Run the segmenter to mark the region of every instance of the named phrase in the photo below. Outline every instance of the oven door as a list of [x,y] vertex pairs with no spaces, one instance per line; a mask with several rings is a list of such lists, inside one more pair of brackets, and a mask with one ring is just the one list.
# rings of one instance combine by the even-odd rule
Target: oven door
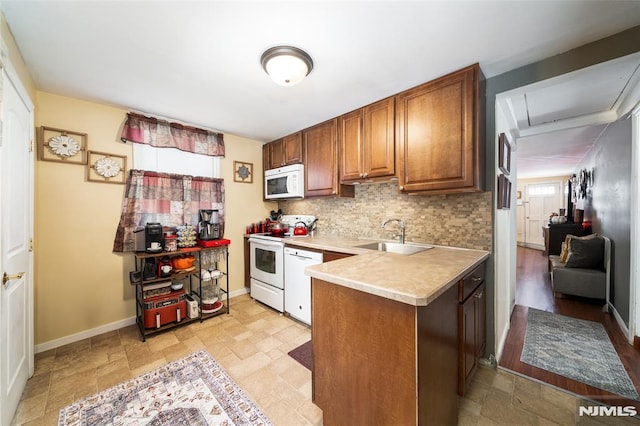
[[284,245],[282,242],[262,240],[255,238],[249,238],[250,248],[250,277],[280,289],[284,289],[284,262],[283,258],[284,252]]

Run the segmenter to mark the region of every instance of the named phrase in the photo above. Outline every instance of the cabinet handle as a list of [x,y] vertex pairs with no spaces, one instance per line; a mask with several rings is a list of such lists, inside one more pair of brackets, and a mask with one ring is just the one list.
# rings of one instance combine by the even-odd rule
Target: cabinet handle
[[399,188],[399,190],[402,190],[400,191],[404,190],[404,186],[400,185]]
[[477,283],[481,282],[482,281],[482,277],[474,276],[471,278],[472,282]]
[[483,296],[484,292],[479,292],[481,293],[477,293],[474,297],[478,299],[481,299]]
[[368,177],[368,173],[364,173],[364,176],[365,178]]

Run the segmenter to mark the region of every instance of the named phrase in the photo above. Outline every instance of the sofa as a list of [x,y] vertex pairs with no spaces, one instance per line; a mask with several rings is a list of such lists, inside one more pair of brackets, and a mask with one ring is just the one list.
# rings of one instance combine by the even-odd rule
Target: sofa
[[590,298],[606,300],[605,310],[608,306],[609,300],[611,242],[607,237],[593,234],[583,237],[568,235],[563,244],[563,249],[560,255],[549,255],[552,288],[555,296],[572,295]]

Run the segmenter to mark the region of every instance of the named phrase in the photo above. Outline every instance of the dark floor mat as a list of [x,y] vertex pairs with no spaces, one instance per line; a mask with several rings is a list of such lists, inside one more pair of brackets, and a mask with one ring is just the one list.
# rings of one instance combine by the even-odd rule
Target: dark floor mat
[[290,356],[305,367],[310,370],[312,370],[313,364],[312,345],[312,341],[309,341],[287,353]]

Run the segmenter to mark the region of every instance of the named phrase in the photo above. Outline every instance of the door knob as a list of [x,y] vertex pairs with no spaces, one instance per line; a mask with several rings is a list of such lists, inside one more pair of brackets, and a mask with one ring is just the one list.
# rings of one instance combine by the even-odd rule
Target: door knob
[[3,275],[2,281],[3,285],[6,285],[8,281],[12,280],[16,280],[22,278],[22,276],[26,273],[22,272],[12,275],[8,275],[7,276],[6,271]]

